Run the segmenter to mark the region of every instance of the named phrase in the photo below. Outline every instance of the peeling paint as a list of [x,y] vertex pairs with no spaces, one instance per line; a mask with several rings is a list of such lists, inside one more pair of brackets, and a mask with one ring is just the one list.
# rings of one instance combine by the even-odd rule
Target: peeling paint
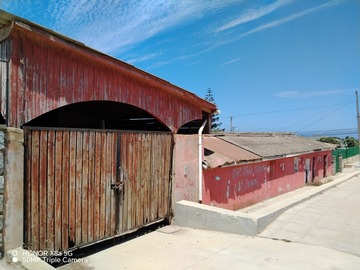
[[[306,172],[305,160],[315,158],[315,168],[313,176],[315,181],[322,179],[324,175],[331,176],[332,166],[330,162],[325,166],[323,160],[321,166],[319,161],[331,155],[331,151],[322,151],[320,152],[306,154],[296,157],[300,163],[297,169],[294,165],[294,157],[282,158],[278,159],[232,166],[208,169],[204,169],[204,192],[203,203],[232,210],[236,210],[244,207],[279,195],[280,194],[299,188],[305,185],[304,179]],[[311,171],[314,164],[309,164]],[[309,172],[309,178],[313,175]],[[219,181],[223,179],[227,181]]]

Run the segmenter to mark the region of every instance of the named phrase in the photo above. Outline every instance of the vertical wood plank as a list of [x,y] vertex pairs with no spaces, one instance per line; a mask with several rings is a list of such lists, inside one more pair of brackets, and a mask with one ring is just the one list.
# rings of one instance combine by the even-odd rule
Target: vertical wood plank
[[170,201],[170,173],[172,158],[171,159],[172,152],[171,154],[172,144],[172,139],[171,135],[167,134],[163,134],[162,137],[163,137],[163,141],[165,141],[165,148],[164,157],[165,157],[163,162],[164,164],[164,182],[165,186],[164,195],[164,209],[163,216],[167,218],[170,213],[169,211]]
[[94,171],[95,169],[94,176],[94,198],[93,213],[94,225],[93,223],[94,229],[94,240],[98,240],[99,239],[100,231],[100,212],[99,214],[100,208],[100,189],[101,181],[100,183],[101,173],[101,147],[102,149],[101,133],[97,131],[95,141],[95,158]]
[[143,201],[142,190],[141,185],[142,187],[142,165],[143,167],[142,160],[142,148],[143,136],[140,132],[137,135],[136,145],[135,160],[134,165],[135,163],[136,167],[134,171],[135,173],[135,178],[134,176],[135,182],[135,186],[134,207],[135,205],[134,213],[135,217],[134,224],[135,228],[139,227],[141,223],[142,217],[142,207]]
[[154,214],[153,218],[155,221],[158,217],[159,211],[159,200],[160,196],[159,192],[160,180],[160,174],[159,161],[161,158],[161,157],[159,153],[159,147],[156,147],[157,144],[158,146],[158,141],[156,140],[154,140],[153,149],[152,148],[153,154],[153,163],[155,172],[154,177],[154,186],[153,184],[154,199],[152,203],[153,203]]
[[116,179],[114,178],[113,180],[112,175],[113,167],[116,166],[116,162],[114,166],[113,151],[113,149],[116,142],[115,140],[114,142],[114,132],[107,132],[106,137],[106,147],[105,147],[107,150],[105,174],[105,179],[106,183],[105,184],[105,229],[104,227],[105,236],[109,236],[112,234],[111,225],[111,216],[113,212],[112,205],[112,200],[111,200],[114,195],[115,191],[111,191],[111,183],[114,182],[115,184]]
[[32,159],[31,166],[32,170],[31,171],[31,176],[32,180],[31,185],[31,221],[32,219],[31,226],[31,233],[32,237],[31,246],[33,250],[38,250],[40,246],[39,243],[39,226],[40,228],[39,219],[39,211],[38,213],[39,205],[39,135],[40,131],[32,131],[32,148],[31,150],[32,154],[31,161]]
[[133,155],[131,159],[132,167],[132,175],[131,179],[132,185],[132,202],[130,207],[131,209],[131,228],[136,228],[137,224],[137,214],[138,204],[139,204],[137,196],[138,190],[138,184],[139,182],[137,176],[137,171],[139,164],[137,163],[138,151],[138,134],[132,134],[133,136]]
[[61,205],[62,211],[62,228],[61,232],[62,238],[62,248],[65,249],[69,248],[69,197],[70,179],[69,181],[70,173],[70,136],[69,131],[63,131],[63,148],[62,146],[63,153],[62,176],[62,201]]
[[122,134],[127,137],[127,160],[127,166],[128,176],[127,183],[128,181],[127,190],[127,210],[126,208],[127,213],[127,217],[126,224],[127,222],[127,227],[129,230],[134,227],[133,226],[133,216],[132,211],[133,207],[133,201],[134,179],[134,162],[133,158],[134,154],[134,138],[133,134],[127,133]]
[[150,192],[151,187],[150,176],[151,167],[150,169],[151,163],[150,156],[151,146],[152,134],[144,134],[145,136],[145,140],[142,148],[143,154],[142,161],[143,159],[143,171],[142,175],[143,183],[143,191],[142,193],[144,198],[143,199],[143,216],[142,221],[143,219],[143,224],[146,224],[150,222],[150,197],[151,191]]
[[55,250],[62,250],[61,247],[62,241],[61,243],[62,221],[62,214],[61,207],[62,203],[61,199],[62,199],[61,189],[62,185],[61,186],[62,180],[62,162],[63,158],[62,143],[62,132],[60,131],[56,131],[55,137],[56,135],[55,156],[55,165],[56,163],[55,170]]
[[[117,199],[118,193],[117,195],[114,191],[110,189],[110,209],[109,232],[114,235],[117,234],[117,230],[121,230],[122,226],[121,219],[119,220],[119,227],[117,228],[115,227],[116,223],[116,217],[117,213],[114,211],[119,211],[119,217],[121,218],[121,203],[119,199]],[[114,183],[116,181],[121,179],[117,179],[117,175],[118,165],[120,166],[120,164],[118,164],[117,158],[122,158],[117,156],[117,152],[118,148],[120,150],[118,143],[118,133],[113,131],[112,136],[112,145],[108,146],[109,153],[111,157],[111,164],[112,164],[110,172],[110,183]]]
[[47,162],[48,166],[47,171],[47,241],[47,250],[53,251],[55,248],[54,244],[55,242],[55,233],[54,229],[55,213],[55,185],[54,187],[55,181],[55,131],[48,131],[47,156]]
[[[159,218],[163,217],[164,207],[164,197],[165,189],[164,176],[165,172],[164,171],[164,165],[162,161],[159,165],[160,172],[159,175],[159,203]],[[164,146],[162,143],[162,145],[159,149],[160,156],[165,157],[163,156],[164,152]],[[162,141],[161,140],[158,136],[158,141]]]
[[40,229],[39,236],[39,246],[40,250],[46,250],[47,222],[47,131],[40,131],[39,144],[40,147],[39,152],[40,156],[39,157],[39,207],[38,211],[39,215],[39,231]]
[[94,216],[95,198],[94,187],[95,177],[94,172],[95,174],[95,158],[96,154],[95,149],[95,138],[96,140],[95,132],[90,132],[89,137],[89,141],[88,145],[89,149],[89,173],[88,178],[89,176],[88,193],[88,241],[91,242],[94,240]]
[[105,132],[101,132],[101,144],[102,146],[100,156],[101,154],[101,162],[100,169],[101,167],[100,178],[100,206],[99,215],[100,213],[99,236],[100,238],[104,238],[105,234],[105,229],[106,223],[105,225],[106,215],[106,204],[105,206],[106,198],[106,191],[105,193],[107,181],[106,176],[106,168],[108,161],[106,145],[107,145],[106,141],[107,137]]
[[76,218],[76,207],[75,202],[76,184],[76,150],[77,152],[76,145],[76,132],[74,131],[70,131],[69,144],[69,199],[69,247],[71,247],[75,246],[75,240]]
[[83,132],[78,131],[76,135],[76,171],[75,190],[76,188],[75,197],[75,206],[76,210],[75,219],[76,220],[75,227],[75,244],[79,246],[82,242],[81,236],[82,236],[81,230],[82,226],[81,227],[82,221],[82,167],[82,138]]
[[83,170],[82,194],[82,230],[81,228],[82,234],[82,242],[87,244],[88,240],[88,199],[89,191],[88,193],[89,187],[89,143],[90,139],[89,136],[90,136],[88,131],[85,131],[83,135],[83,147],[82,145],[83,151],[83,160],[82,164]]
[[26,151],[27,149],[26,164],[27,165],[26,172],[26,191],[25,189],[26,195],[26,222],[25,226],[26,230],[25,237],[26,235],[25,244],[29,249],[33,249],[33,245],[32,240],[33,240],[32,225],[33,221],[32,216],[33,207],[32,209],[32,188],[33,184],[32,173],[32,159],[33,155],[32,152],[32,140],[33,134],[31,130],[26,130],[27,141],[27,145]]
[[123,196],[124,194],[123,201],[121,207],[121,217],[120,221],[121,225],[121,231],[119,232],[124,232],[128,230],[128,222],[129,218],[128,213],[128,206],[130,190],[129,172],[129,168],[128,159],[129,153],[128,149],[129,145],[128,138],[124,133],[119,133],[118,136],[120,136],[120,155],[121,163],[120,163],[122,174],[123,172],[124,184],[124,191]]
[[158,158],[154,149],[156,149],[156,141],[154,136],[153,135],[151,142],[150,157],[151,161],[150,174],[150,202],[150,221],[154,221],[156,217],[157,207],[156,209],[157,204],[156,199],[157,201],[156,185],[158,177],[158,169],[156,166],[156,159]]

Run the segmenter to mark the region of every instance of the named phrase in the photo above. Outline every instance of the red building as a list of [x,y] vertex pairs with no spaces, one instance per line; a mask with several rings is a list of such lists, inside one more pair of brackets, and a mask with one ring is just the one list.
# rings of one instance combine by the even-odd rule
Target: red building
[[205,160],[206,169],[203,170],[204,179],[202,203],[232,210],[236,210],[296,189],[310,183],[316,182],[330,175],[332,170],[331,163],[331,149],[328,145],[315,140],[301,137],[287,133],[241,133],[237,134],[226,134],[213,137],[209,136],[204,136]]

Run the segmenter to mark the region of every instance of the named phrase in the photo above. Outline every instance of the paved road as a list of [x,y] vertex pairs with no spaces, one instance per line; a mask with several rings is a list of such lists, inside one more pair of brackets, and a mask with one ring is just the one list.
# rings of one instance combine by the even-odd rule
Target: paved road
[[122,269],[133,270],[165,270],[169,269],[176,270],[207,270],[230,269],[286,270],[291,269],[308,270],[329,269],[359,270],[360,257],[329,249],[315,246],[263,238],[201,230],[172,226],[168,226],[146,235],[87,257],[84,262],[67,265],[58,269],[65,270],[118,270]]
[[[332,269],[356,270],[360,269],[360,177],[354,177],[286,211],[282,214],[261,233],[257,237],[172,226],[167,226],[132,240],[85,257],[81,261],[60,267],[59,270],[76,270],[163,269],[181,270],[220,269],[264,269],[268,270],[291,269]],[[0,269],[4,269],[2,264],[0,260]],[[40,270],[34,267],[29,269]]]
[[85,263],[62,266],[60,270],[77,269],[117,269],[189,269],[193,270],[202,269],[221,269],[225,268],[238,269],[344,269],[360,269],[360,177],[355,177],[317,196],[286,211],[256,237],[192,229],[173,226],[168,226],[136,239],[87,257]]
[[333,249],[360,256],[360,177],[355,177],[313,198],[290,209],[285,212],[268,226],[259,236],[274,239],[283,239],[287,241],[319,246]]

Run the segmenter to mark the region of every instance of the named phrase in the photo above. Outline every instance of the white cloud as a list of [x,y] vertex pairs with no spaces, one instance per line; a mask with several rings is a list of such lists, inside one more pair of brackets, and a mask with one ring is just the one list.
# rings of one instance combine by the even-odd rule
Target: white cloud
[[332,7],[339,4],[343,2],[345,0],[333,0],[333,1],[311,8],[305,10],[288,16],[284,18],[262,25],[251,30],[240,35],[239,38],[242,38],[251,34],[252,34],[268,29],[279,26],[294,20],[316,12],[318,12],[324,9]]
[[273,12],[282,7],[292,2],[292,0],[279,0],[275,2],[266,6],[264,6],[254,9],[249,9],[247,10],[237,18],[215,29],[214,32],[221,32],[240,25],[243,24],[256,20]]
[[[114,55],[119,55],[137,44],[178,27],[184,26],[209,16],[225,9],[242,3],[242,0],[198,0],[194,1],[182,0],[133,0],[121,1],[99,0],[68,0],[46,1],[36,0],[37,5],[29,1],[21,4],[17,1],[4,0],[0,5],[2,9],[7,7],[20,10],[28,11],[24,17],[79,41],[100,51]],[[218,35],[214,36],[214,30],[197,32],[190,42],[182,40],[182,47],[191,46],[196,49],[194,54],[182,53],[187,59],[210,51],[216,48],[229,44],[249,35],[275,27],[316,12],[337,5],[345,0],[335,0],[291,15],[287,17],[264,24],[245,32],[236,35],[230,31],[224,30],[264,17],[294,0],[278,0],[271,4],[246,11],[238,18],[218,28]],[[129,62],[136,63],[151,59],[156,55],[151,52],[141,57],[134,56]],[[161,65],[171,62],[184,60],[176,56],[164,62]],[[157,51],[156,47],[151,51]],[[227,62],[221,65],[231,64]]]
[[153,54],[148,54],[140,56],[141,57],[133,58],[125,61],[128,63],[133,64],[146,61],[154,58],[162,54],[158,53],[151,53]]
[[229,32],[223,31],[225,32],[219,32],[222,38],[212,42],[208,44],[208,46],[198,54],[203,53],[211,51],[215,49],[237,41],[245,37],[255,33],[270,29],[270,28],[279,26],[294,20],[299,19],[307,15],[322,11],[322,10],[333,7],[344,2],[346,0],[333,0],[333,1],[311,8],[302,11],[288,16],[259,26],[253,29],[238,35]]
[[242,58],[243,60],[243,57],[240,57],[236,58],[221,64],[219,65],[222,66],[227,65],[241,60]]
[[238,0],[211,0],[184,1],[170,0],[138,0],[116,1],[92,0],[60,0],[58,1],[51,1],[47,8],[49,14],[53,17],[56,22],[53,29],[57,31],[61,30],[63,34],[78,40],[93,48],[109,53],[117,51],[121,51],[128,47],[153,37],[158,34],[168,31],[173,28],[198,20],[222,9],[234,3],[238,3]]
[[284,98],[305,98],[317,96],[332,95],[337,94],[341,94],[345,92],[351,91],[355,91],[352,89],[337,89],[335,90],[331,90],[319,91],[311,92],[291,91],[287,91],[280,93],[276,94],[277,97]]

